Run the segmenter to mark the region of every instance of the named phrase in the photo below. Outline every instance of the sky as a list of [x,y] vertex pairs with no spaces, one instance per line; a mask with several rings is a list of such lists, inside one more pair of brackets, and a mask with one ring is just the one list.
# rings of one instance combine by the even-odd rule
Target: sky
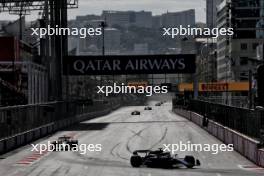
[[[148,11],[152,11],[154,15],[162,14],[168,11],[171,12],[180,11],[190,9],[196,9],[196,22],[205,22],[205,17],[206,13],[205,10],[206,4],[205,0],[79,0],[79,9],[73,9],[69,10],[69,14],[68,19],[75,19],[77,15],[97,14],[101,14],[102,10],[122,10],[120,11],[131,10],[139,11],[143,10]],[[10,15],[7,13],[0,13],[0,20],[14,20],[19,17],[15,15]],[[36,19],[38,13],[32,13],[32,15],[27,16],[26,19],[30,21]]]

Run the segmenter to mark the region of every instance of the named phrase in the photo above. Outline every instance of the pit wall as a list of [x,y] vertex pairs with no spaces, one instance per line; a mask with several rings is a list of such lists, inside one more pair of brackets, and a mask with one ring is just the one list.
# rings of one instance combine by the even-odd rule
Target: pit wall
[[181,116],[186,118],[202,128],[212,135],[219,139],[221,141],[226,144],[233,144],[236,151],[245,157],[259,166],[264,167],[264,149],[258,149],[259,141],[255,140],[224,126],[211,120],[209,120],[208,124],[205,128],[203,125],[203,116],[199,114],[189,111],[181,109],[174,109],[173,111],[177,114]]

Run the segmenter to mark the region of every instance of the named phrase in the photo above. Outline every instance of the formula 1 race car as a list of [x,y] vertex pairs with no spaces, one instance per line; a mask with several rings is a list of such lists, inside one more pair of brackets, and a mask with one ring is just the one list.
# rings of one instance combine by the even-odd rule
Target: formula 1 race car
[[130,113],[132,114],[130,115],[140,115],[140,111],[134,111]]
[[161,103],[156,103],[155,106],[161,106]]
[[144,110],[152,110],[152,107],[145,107]]
[[78,146],[78,140],[76,140],[69,136],[63,135],[65,136],[60,137],[55,141],[54,141],[50,143],[54,146],[53,150],[54,148],[54,151],[66,151],[70,150],[74,147]]
[[137,150],[133,152],[133,154],[130,159],[130,164],[131,162],[132,167],[137,167],[144,166],[152,168],[171,168],[175,167],[182,166],[182,165],[188,168],[192,168],[195,166],[200,166],[200,161],[192,156],[185,156],[184,158],[180,158],[176,155],[172,156],[170,152],[165,152],[161,149],[155,151],[147,150]]

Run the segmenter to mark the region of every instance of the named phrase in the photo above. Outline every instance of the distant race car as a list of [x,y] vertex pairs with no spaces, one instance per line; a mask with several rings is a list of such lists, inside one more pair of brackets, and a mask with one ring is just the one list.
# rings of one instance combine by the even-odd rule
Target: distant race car
[[144,166],[152,168],[171,168],[183,165],[184,166],[188,168],[192,168],[195,166],[199,166],[201,165],[199,160],[194,158],[193,156],[185,156],[184,158],[180,158],[176,155],[171,155],[171,153],[169,152],[165,152],[161,149],[155,151],[147,150],[137,150],[133,152],[133,154],[130,159],[130,164],[131,162],[132,167],[137,167]]
[[152,110],[152,107],[145,107],[144,110]]
[[132,114],[130,115],[140,115],[140,111],[134,111],[130,113]]
[[54,151],[59,151],[57,150],[62,151],[60,150],[65,151],[70,150],[74,147],[78,146],[78,140],[76,140],[69,136],[64,135],[64,136],[59,137],[57,140],[52,142],[51,144],[55,145],[54,146]]
[[161,106],[161,103],[156,103],[155,106]]

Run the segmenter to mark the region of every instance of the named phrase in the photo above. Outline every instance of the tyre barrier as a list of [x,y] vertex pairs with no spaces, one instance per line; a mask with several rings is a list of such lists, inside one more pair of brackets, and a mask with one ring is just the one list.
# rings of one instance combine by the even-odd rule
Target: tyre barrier
[[197,125],[201,127],[207,131],[210,134],[214,136],[224,143],[227,144],[233,144],[236,151],[245,157],[259,166],[264,167],[264,149],[258,149],[259,141],[257,141],[249,137],[235,131],[211,120],[209,120],[207,127],[203,127],[203,116],[193,112],[181,109],[174,109],[173,111],[177,114],[183,117],[188,119]]

